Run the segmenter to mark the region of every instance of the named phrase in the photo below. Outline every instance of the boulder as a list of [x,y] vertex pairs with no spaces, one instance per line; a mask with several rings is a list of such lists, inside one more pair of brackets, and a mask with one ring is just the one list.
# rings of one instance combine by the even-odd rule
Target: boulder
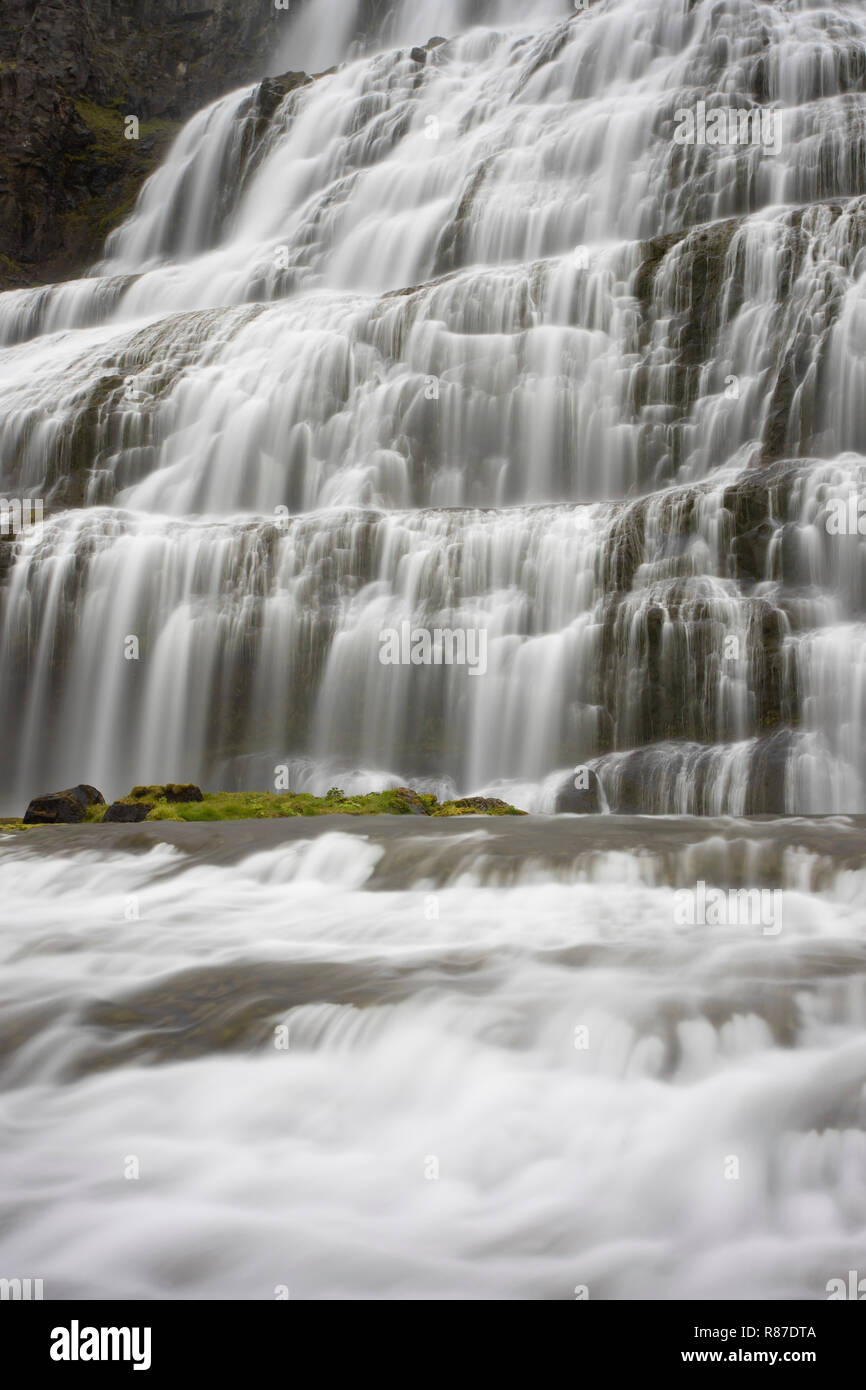
[[58,792],[37,797],[30,802],[23,818],[25,824],[71,824],[83,821],[88,807],[97,804],[104,804],[104,798],[98,790],[88,784],[80,784]]
[[137,823],[145,820],[147,815],[153,808],[153,804],[143,801],[133,803],[119,801],[111,804],[107,809],[103,817],[103,823]]
[[657,780],[656,773],[660,759],[679,755],[678,750],[664,744],[657,747],[633,749],[616,760],[611,767],[611,781],[608,793],[609,808],[617,815],[634,815],[659,813],[654,798],[653,788]]
[[195,784],[165,784],[165,799],[173,802],[200,802],[204,800],[202,790]]
[[422,65],[426,63],[427,53],[425,48],[415,47],[411,49],[410,56],[415,63]]
[[199,802],[203,800],[203,794],[200,788],[194,784],[158,784],[156,785],[138,785],[133,788],[130,794],[130,799],[155,801],[161,799],[173,802]]
[[500,798],[475,796],[475,797],[462,798],[442,803],[433,813],[436,816],[467,815],[471,814],[494,815],[523,815],[527,813],[511,805]]
[[[584,768],[585,777],[572,776],[557,789],[555,807],[555,814],[569,813],[574,814],[600,814],[603,809],[600,780],[594,770],[588,768]],[[586,788],[577,784],[579,780],[587,782]]]
[[261,83],[257,93],[259,111],[268,118],[272,116],[286,95],[298,88],[311,82],[312,78],[302,71],[292,71],[275,77],[267,78]]
[[407,787],[399,787],[394,789],[393,795],[395,800],[398,804],[398,808],[402,814],[422,815],[426,816],[430,814],[428,807],[417,792]]

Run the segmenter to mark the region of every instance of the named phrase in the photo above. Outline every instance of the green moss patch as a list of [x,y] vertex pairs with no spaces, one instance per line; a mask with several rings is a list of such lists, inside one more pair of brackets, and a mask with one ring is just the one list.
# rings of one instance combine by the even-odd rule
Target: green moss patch
[[[202,801],[178,802],[165,797],[165,788],[157,786],[139,786],[124,800],[132,803],[143,800],[154,802],[147,821],[183,821],[190,822],[285,818],[298,816],[387,814],[391,815],[450,816],[474,814],[495,815],[519,815],[525,813],[496,799],[475,798],[439,804],[435,796],[415,793],[403,788],[347,797],[339,788],[332,788],[324,798],[302,793],[236,792],[204,793]],[[106,807],[91,808],[87,820],[101,821]]]
[[438,806],[430,813],[435,816],[455,816],[474,815],[478,814],[495,816],[512,815],[522,815],[529,814],[497,798],[475,797],[449,801]]
[[64,154],[63,179],[73,205],[62,216],[66,254],[78,263],[89,263],[101,255],[105,237],[131,214],[144,181],[159,165],[170,143],[181,127],[181,123],[163,119],[140,120],[138,140],[125,139],[125,116],[136,113],[117,104],[103,106],[87,98],[78,97],[73,104],[81,125],[82,144]]

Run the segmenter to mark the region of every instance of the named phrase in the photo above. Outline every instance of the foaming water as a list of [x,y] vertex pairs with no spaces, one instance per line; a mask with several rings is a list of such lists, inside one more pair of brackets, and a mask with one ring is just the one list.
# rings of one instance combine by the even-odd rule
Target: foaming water
[[[189,843],[65,849],[49,832],[21,858],[9,840],[0,845],[3,975],[0,1003],[6,1140],[0,1168],[4,1208],[2,1266],[39,1272],[49,1297],[271,1297],[280,1285],[297,1298],[571,1298],[580,1284],[595,1298],[824,1298],[826,1281],[856,1265],[866,1228],[864,848],[850,826],[802,822],[775,829],[731,822],[708,833],[667,823],[667,849],[649,839],[642,856],[591,843],[550,865],[550,835],[525,823],[499,835],[511,878],[491,877],[493,841],[478,820],[434,837],[397,825],[390,834],[326,831],[221,857],[216,828],[188,826]],[[741,881],[744,844],[780,896],[783,929],[676,925],[675,893],[711,866],[722,888]],[[624,821],[618,834],[646,833]]]

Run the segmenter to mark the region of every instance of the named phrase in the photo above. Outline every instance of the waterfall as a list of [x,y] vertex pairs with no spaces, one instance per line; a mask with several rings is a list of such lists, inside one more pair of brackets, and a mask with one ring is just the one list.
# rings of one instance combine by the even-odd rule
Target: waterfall
[[[578,763],[597,771],[610,809],[677,813],[866,812],[866,551],[857,522],[866,474],[864,271],[866,267],[866,17],[858,4],[599,0],[591,5],[425,0],[422,4],[301,6],[263,83],[230,94],[192,117],[89,276],[69,284],[0,294],[0,496],[44,502],[45,522],[1,541],[0,716],[7,736],[0,800],[11,813],[42,787],[87,778],[120,795],[134,782],[181,778],[237,787],[270,786],[275,766],[288,763],[305,788],[411,784],[462,792],[509,789],[530,810],[553,810],[556,788]],[[407,622],[414,628],[483,632],[489,659],[483,679],[453,665],[383,666],[380,634]],[[735,144],[678,143],[675,129],[699,105],[771,112],[779,138]]]
[[[834,1287],[863,1294],[866,1181],[866,6],[856,0],[294,0],[260,82],[225,94],[189,119],[86,275],[66,283],[0,293],[0,1092],[0,1298],[32,1276],[49,1299],[149,1300],[134,1323],[158,1323],[155,1299],[437,1299],[811,1301],[770,1331],[797,1334]],[[143,822],[11,827],[33,796],[84,782],[122,798],[137,784],[193,782],[211,791],[330,792],[325,806],[252,796],[157,804]],[[423,813],[368,816],[340,795],[407,787],[445,799],[480,792],[532,814],[429,814],[407,793],[384,804]]]

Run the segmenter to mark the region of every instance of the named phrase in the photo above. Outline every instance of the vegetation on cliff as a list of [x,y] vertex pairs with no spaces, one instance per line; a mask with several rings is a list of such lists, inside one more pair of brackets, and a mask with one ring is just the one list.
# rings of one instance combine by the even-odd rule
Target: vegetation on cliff
[[[247,5],[241,0],[211,0],[206,8],[196,0],[149,0],[146,17],[131,0],[4,0],[0,41],[0,290],[74,278],[98,257],[106,234],[127,216],[143,182],[156,167],[179,126],[206,103],[260,76],[282,33],[281,14],[273,5]],[[134,114],[140,123],[138,140],[124,138],[124,118]]]

